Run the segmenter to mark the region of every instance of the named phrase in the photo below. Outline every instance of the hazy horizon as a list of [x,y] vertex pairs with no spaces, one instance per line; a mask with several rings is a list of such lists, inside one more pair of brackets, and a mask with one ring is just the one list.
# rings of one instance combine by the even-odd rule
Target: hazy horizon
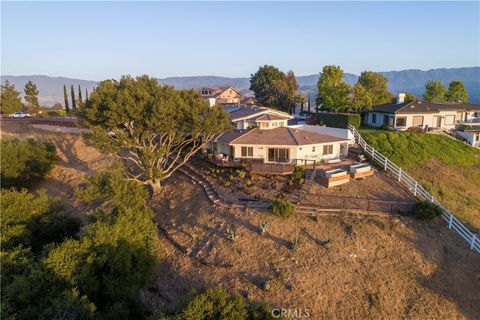
[[147,74],[158,78],[192,76],[248,77],[264,64],[274,65],[285,71],[292,69],[298,76],[318,74],[323,66],[329,64],[340,65],[346,73],[358,74],[365,70],[378,71],[423,70],[480,66],[480,2],[474,2],[283,2],[23,2],[2,2],[2,42],[1,75],[44,75],[79,79],[98,80],[118,77],[125,74],[138,75]]

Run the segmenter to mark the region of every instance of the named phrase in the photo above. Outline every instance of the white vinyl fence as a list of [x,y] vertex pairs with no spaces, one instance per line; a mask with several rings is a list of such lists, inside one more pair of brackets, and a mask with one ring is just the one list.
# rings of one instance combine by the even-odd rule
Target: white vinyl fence
[[387,171],[391,172],[397,179],[401,183],[407,187],[409,191],[413,193],[414,196],[421,200],[426,200],[435,204],[441,208],[442,212],[442,218],[447,221],[449,229],[453,229],[463,238],[468,242],[471,250],[474,250],[480,253],[480,241],[479,237],[464,226],[461,222],[430,194],[415,180],[412,178],[399,167],[392,162],[386,157],[376,150],[365,141],[355,127],[349,125],[348,128],[353,134],[357,142],[365,152],[370,157]]

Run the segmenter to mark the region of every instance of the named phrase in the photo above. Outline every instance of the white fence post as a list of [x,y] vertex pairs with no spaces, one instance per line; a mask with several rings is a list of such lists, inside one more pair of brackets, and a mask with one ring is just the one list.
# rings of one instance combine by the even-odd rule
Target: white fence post
[[399,183],[401,180],[402,170],[403,169],[399,168],[398,179]]
[[418,182],[415,181],[414,189],[414,193],[413,191],[415,198],[417,193]]
[[387,171],[387,168],[388,158],[385,157],[384,166],[384,171]]
[[371,157],[372,155],[372,160],[375,161],[374,157],[375,153],[375,149],[373,148],[372,147],[372,152]]
[[432,202],[434,202],[434,198],[432,194],[430,200],[430,202],[434,203]]
[[453,220],[453,215],[451,214],[450,213],[449,218],[448,229],[451,229]]
[[471,240],[470,247],[471,250],[473,250],[476,239],[476,234],[474,234]]

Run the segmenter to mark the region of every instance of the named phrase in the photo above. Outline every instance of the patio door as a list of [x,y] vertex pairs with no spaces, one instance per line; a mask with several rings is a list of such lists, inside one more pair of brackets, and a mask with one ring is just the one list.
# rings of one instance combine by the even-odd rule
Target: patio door
[[284,162],[289,162],[289,149],[281,148],[268,148],[268,161],[271,162],[281,162],[286,163]]
[[434,128],[441,128],[441,116],[434,116],[433,118],[433,122]]

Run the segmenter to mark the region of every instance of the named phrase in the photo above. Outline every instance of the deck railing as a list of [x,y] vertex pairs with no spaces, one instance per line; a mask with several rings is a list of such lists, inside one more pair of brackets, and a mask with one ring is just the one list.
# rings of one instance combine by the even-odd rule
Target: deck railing
[[396,165],[386,157],[376,150],[365,141],[355,127],[349,125],[348,128],[353,134],[357,143],[371,159],[380,165],[384,170],[393,174],[399,182],[406,186],[411,193],[418,199],[431,202],[437,205],[442,211],[442,217],[447,223],[448,229],[453,229],[463,238],[469,243],[470,249],[480,253],[480,238],[466,227],[450,212],[437,200],[415,180],[411,177],[401,168]]

